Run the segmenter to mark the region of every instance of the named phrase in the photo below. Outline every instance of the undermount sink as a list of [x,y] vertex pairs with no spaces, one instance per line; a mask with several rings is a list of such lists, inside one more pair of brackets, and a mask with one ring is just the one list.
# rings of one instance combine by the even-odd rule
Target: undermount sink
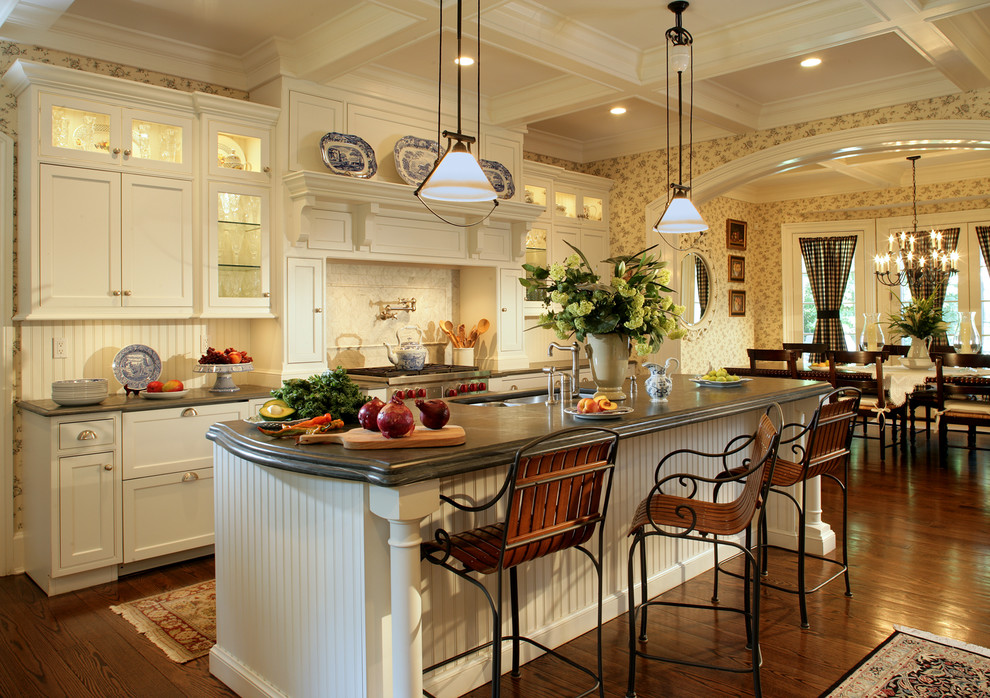
[[[547,390],[534,389],[533,390],[492,393],[453,398],[449,399],[450,402],[475,406],[506,407],[534,404],[546,403],[548,399]],[[594,390],[582,390],[579,397],[590,397],[594,394]],[[554,394],[559,400],[559,391]]]

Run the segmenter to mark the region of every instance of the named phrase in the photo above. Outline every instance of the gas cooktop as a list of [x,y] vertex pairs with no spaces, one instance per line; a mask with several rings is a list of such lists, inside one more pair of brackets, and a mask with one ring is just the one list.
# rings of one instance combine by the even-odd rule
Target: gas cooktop
[[349,375],[390,379],[401,377],[420,377],[435,374],[446,374],[469,373],[475,375],[490,375],[490,371],[480,371],[476,366],[438,364],[426,364],[422,370],[414,371],[398,369],[393,366],[350,368],[346,369]]

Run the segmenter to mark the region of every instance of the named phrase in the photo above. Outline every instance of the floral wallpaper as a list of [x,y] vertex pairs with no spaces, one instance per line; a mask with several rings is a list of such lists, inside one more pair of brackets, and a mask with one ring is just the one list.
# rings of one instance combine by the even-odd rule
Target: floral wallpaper
[[[792,222],[904,215],[903,204],[911,201],[911,188],[897,188],[754,205],[721,196],[698,207],[711,228],[697,244],[711,259],[714,277],[720,285],[711,326],[682,343],[682,371],[702,370],[709,365],[737,365],[746,363],[745,347],[776,347],[780,345],[782,323],[780,225]],[[983,89],[721,138],[694,144],[692,165],[695,176],[765,148],[829,132],[885,123],[947,119],[990,119],[990,90]],[[658,150],[588,163],[574,163],[527,152],[525,158],[613,179],[615,183],[610,193],[610,241],[612,254],[632,253],[654,241],[644,239],[644,212],[649,202],[666,195],[669,165],[666,151]],[[940,203],[919,207],[919,213],[951,211],[988,207],[990,197],[952,202],[952,198],[985,195],[989,181],[977,178],[934,187],[919,187],[918,200],[939,199]],[[747,221],[748,246],[744,252],[725,249],[725,222],[729,218]],[[746,283],[728,283],[727,268],[729,252],[746,257]],[[746,317],[728,317],[727,288],[747,291]]]
[[[134,67],[74,55],[59,51],[36,46],[29,46],[0,40],[0,74],[4,73],[14,61],[18,59],[61,66],[86,72],[96,73],[187,92],[199,91],[239,99],[247,99],[248,94],[244,91]],[[14,198],[14,242],[15,256],[12,295],[15,308],[17,303],[16,235],[17,197],[16,141],[18,136],[17,129],[17,100],[7,89],[0,88],[0,131],[15,139]],[[13,498],[14,531],[23,530],[22,463],[20,455],[22,438],[21,421],[17,419],[14,426],[14,437],[12,446],[14,457]],[[12,360],[13,390],[16,399],[21,396],[21,344],[20,329],[16,327]]]

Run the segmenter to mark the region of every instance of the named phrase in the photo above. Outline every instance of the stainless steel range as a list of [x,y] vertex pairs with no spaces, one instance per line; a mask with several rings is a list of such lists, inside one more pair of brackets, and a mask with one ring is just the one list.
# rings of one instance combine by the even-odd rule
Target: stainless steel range
[[488,390],[488,380],[492,371],[479,369],[473,366],[434,364],[426,364],[421,371],[410,371],[397,369],[393,367],[347,368],[347,375],[369,396],[387,400],[397,393],[401,393],[400,398],[424,397],[429,398],[453,397],[457,395],[484,392]]

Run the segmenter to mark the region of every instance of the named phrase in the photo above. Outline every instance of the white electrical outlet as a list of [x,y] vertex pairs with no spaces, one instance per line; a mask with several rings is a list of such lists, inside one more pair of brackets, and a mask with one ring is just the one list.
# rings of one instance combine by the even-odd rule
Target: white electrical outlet
[[59,359],[63,359],[68,358],[67,344],[64,337],[53,337],[52,342],[52,358]]
[[206,333],[201,336],[201,345],[200,350],[201,354],[205,354],[208,349],[210,345],[210,338]]

